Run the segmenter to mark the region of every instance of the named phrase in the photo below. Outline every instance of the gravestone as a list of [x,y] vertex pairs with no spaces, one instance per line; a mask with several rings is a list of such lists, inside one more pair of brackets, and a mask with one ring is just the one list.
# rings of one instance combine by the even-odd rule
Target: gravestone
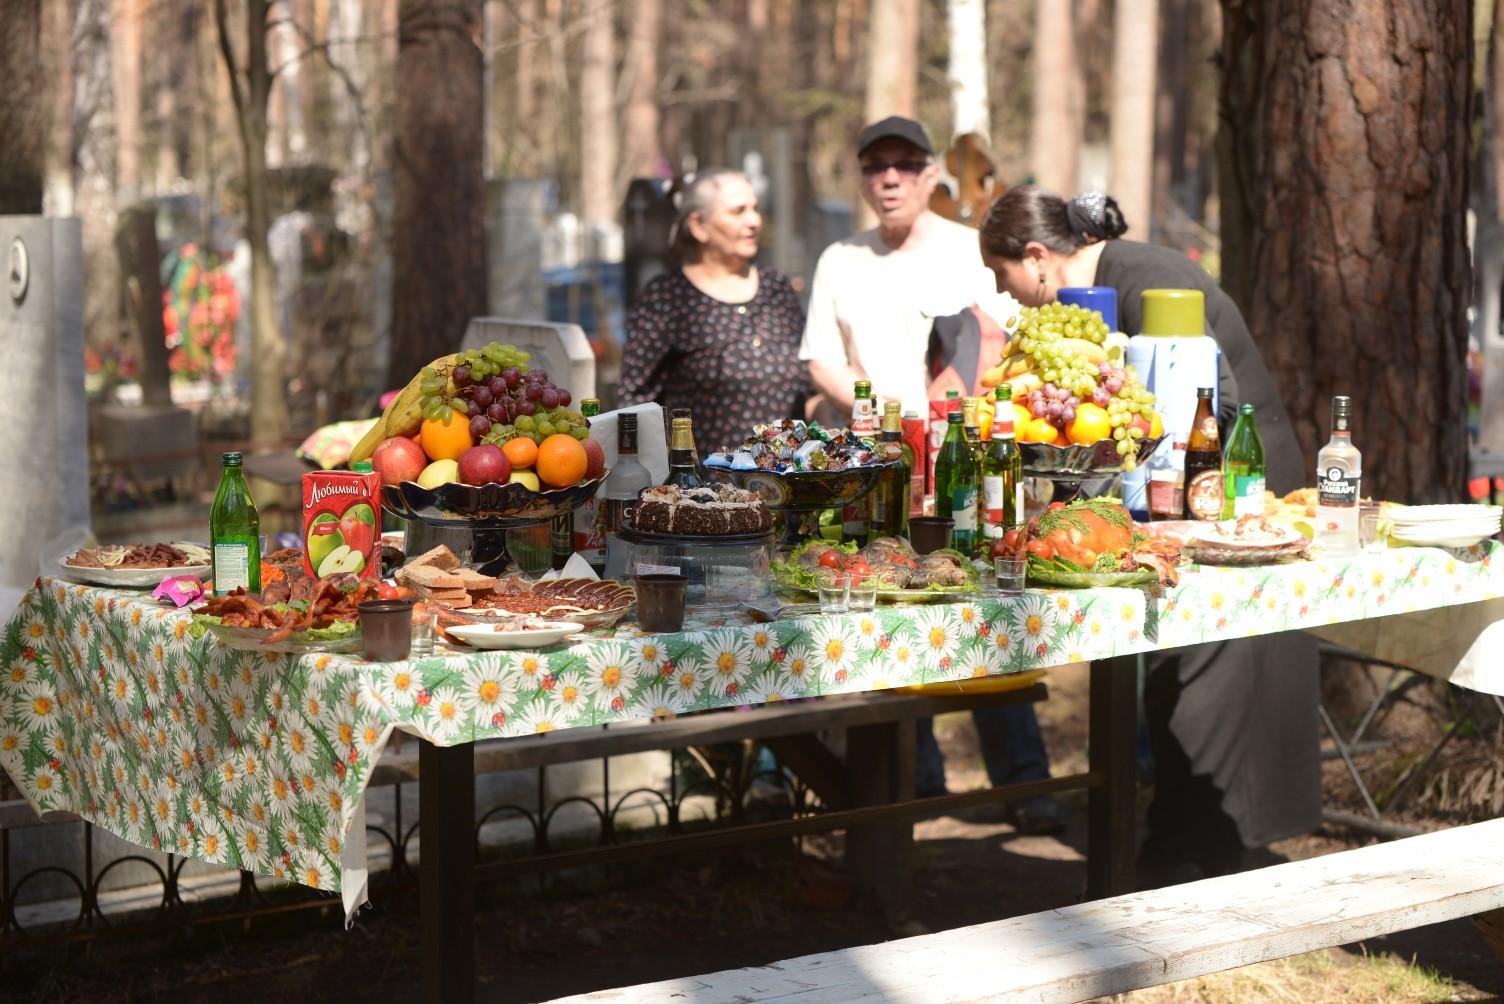
[[576,324],[503,319],[496,317],[472,318],[467,327],[461,349],[478,348],[492,342],[511,344],[530,354],[529,368],[545,370],[556,385],[570,390],[575,409],[583,398],[596,396],[595,358],[589,342],[581,328]]
[[84,374],[82,229],[79,219],[0,216],[0,262],[4,263],[4,282],[0,289],[0,345],[4,345],[5,365],[0,368],[0,419],[9,433],[0,439],[0,472],[9,482],[0,495],[0,605],[6,617],[37,575],[45,546],[64,531],[89,527],[89,462]]
[[545,312],[544,239],[550,208],[556,201],[552,183],[537,179],[507,179],[491,181],[487,187],[491,218],[487,231],[490,244],[488,259],[489,304],[498,315],[509,317],[543,317]]

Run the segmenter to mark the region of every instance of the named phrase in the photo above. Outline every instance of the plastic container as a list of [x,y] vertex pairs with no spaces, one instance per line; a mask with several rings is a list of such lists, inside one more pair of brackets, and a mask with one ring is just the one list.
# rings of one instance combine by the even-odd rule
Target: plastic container
[[1117,292],[1114,287],[1062,287],[1057,292],[1057,299],[1059,303],[1075,305],[1101,313],[1109,331],[1118,331],[1118,309]]
[[691,609],[701,611],[736,611],[744,601],[768,598],[772,595],[770,566],[774,549],[773,532],[726,537],[686,536],[651,533],[624,527],[609,544],[604,577],[624,581],[652,574],[683,574],[687,579],[686,603]]
[[1149,491],[1156,491],[1166,498],[1183,489],[1185,450],[1196,409],[1198,387],[1213,387],[1213,412],[1217,411],[1219,399],[1218,379],[1220,351],[1215,340],[1206,334],[1204,294],[1200,290],[1152,289],[1142,293],[1143,330],[1128,340],[1127,361],[1136,369],[1140,382],[1155,395],[1155,408],[1161,416],[1167,439],[1146,464],[1123,476],[1124,503],[1136,519],[1149,519]]

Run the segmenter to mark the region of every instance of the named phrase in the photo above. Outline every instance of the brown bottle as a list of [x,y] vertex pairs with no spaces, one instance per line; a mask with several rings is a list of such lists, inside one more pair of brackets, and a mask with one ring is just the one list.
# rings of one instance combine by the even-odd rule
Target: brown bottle
[[1212,388],[1199,388],[1197,392],[1197,409],[1187,443],[1184,468],[1185,478],[1184,519],[1215,521],[1221,519],[1223,507],[1223,488],[1221,448],[1216,418],[1212,409]]

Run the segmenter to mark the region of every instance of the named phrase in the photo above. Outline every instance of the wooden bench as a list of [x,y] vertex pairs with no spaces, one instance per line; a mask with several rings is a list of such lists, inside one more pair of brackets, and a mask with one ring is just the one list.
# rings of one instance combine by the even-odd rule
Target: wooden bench
[[1126,895],[976,926],[741,969],[569,997],[554,1004],[741,1004],[748,1001],[812,1004],[859,1001],[914,1002],[1012,1001],[1071,1002],[1167,983],[1504,908],[1504,818],[1326,856],[1148,892]]

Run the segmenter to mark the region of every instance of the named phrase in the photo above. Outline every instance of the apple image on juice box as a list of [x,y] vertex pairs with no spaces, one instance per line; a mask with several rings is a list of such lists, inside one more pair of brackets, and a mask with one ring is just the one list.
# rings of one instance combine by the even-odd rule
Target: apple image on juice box
[[309,575],[319,577],[346,573],[375,578],[380,578],[380,562],[377,548],[381,533],[380,474],[343,471],[314,471],[303,474],[302,489],[304,521],[304,568]]

